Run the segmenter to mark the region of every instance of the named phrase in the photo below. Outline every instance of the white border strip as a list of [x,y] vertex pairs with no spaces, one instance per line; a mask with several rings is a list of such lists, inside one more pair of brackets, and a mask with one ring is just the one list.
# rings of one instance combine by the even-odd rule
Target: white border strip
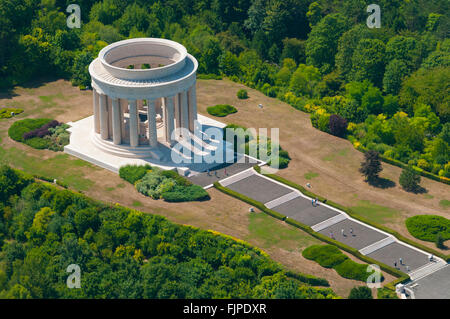
[[314,231],[319,232],[324,229],[340,222],[348,218],[345,215],[341,214],[339,214],[317,224],[311,227]]
[[364,255],[367,255],[372,253],[392,243],[396,242],[395,238],[393,236],[389,236],[389,237],[381,239],[380,241],[374,243],[359,250],[360,253]]
[[219,182],[222,186],[226,187],[232,184],[251,176],[256,174],[257,173],[251,168],[248,169],[241,172],[226,178],[222,180],[219,180]]
[[301,196],[296,192],[294,191],[292,192],[287,194],[268,202],[264,204],[267,208],[272,209],[272,208],[280,205],[296,198]]

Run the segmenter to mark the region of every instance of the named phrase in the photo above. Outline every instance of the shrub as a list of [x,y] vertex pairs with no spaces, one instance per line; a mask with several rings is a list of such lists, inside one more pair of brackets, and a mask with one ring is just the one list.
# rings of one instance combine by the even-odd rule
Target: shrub
[[339,137],[343,137],[346,133],[347,127],[347,120],[339,115],[333,113],[330,117],[329,122],[329,126],[330,132],[331,134]]
[[14,140],[20,142],[25,142],[23,136],[24,138],[24,134],[29,132],[40,128],[44,125],[51,122],[53,120],[49,119],[23,119],[25,120],[20,120],[13,123],[9,129],[8,131],[8,135]]
[[135,184],[138,180],[142,179],[147,172],[153,168],[149,165],[142,166],[136,165],[125,165],[127,166],[122,166],[119,170],[119,176],[123,179],[127,181],[132,184]]
[[436,247],[441,249],[445,248],[444,241],[445,241],[444,238],[441,233],[437,233],[435,241]]
[[10,114],[12,113],[15,115],[17,115],[23,112],[23,109],[15,108],[0,108],[0,119],[5,118],[11,118],[13,115]]
[[397,294],[393,291],[389,289],[383,288],[379,288],[381,289],[377,289],[377,295],[378,299],[398,299],[398,298]]
[[301,254],[306,258],[318,262],[322,267],[329,268],[334,268],[339,275],[345,278],[356,280],[363,281],[365,282],[370,275],[370,272],[367,272],[368,264],[361,264],[357,263],[350,259],[339,250],[336,246],[330,245],[314,245],[305,249]]
[[209,194],[201,187],[197,185],[194,185],[188,180],[174,171],[170,170],[165,171],[155,167],[152,168],[150,165],[141,166],[133,165],[127,165],[120,168],[119,173],[120,177],[135,185],[137,191],[154,199],[158,199],[162,198],[166,201],[171,202],[201,201],[210,199]]
[[222,76],[221,75],[213,74],[197,74],[197,79],[212,80],[222,80]]
[[419,215],[408,218],[406,221],[406,226],[411,235],[421,240],[432,242],[435,242],[438,234],[442,237],[444,241],[450,239],[450,220],[440,216],[434,215]]
[[361,287],[353,287],[349,295],[348,299],[373,299],[371,289],[365,286],[361,286]]
[[226,104],[219,104],[217,105],[208,107],[207,110],[208,113],[214,116],[220,117],[224,117],[230,114],[236,113],[237,111],[237,109],[233,106]]
[[186,186],[177,185],[170,191],[162,193],[161,197],[166,201],[171,202],[176,202],[197,201],[201,201],[210,199],[209,194],[202,187],[198,185],[194,185]]
[[248,97],[248,92],[244,89],[240,89],[237,93],[237,97],[240,99],[247,99]]

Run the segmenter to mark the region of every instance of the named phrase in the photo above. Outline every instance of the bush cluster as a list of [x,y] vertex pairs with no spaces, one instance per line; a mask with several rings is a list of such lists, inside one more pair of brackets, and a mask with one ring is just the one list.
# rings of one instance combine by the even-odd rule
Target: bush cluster
[[450,239],[450,220],[440,216],[434,215],[417,215],[407,219],[405,223],[408,230],[412,236],[421,240],[432,242],[436,242],[436,237],[440,234],[444,241]]
[[48,130],[51,128],[55,128],[55,127],[60,125],[59,121],[53,120],[36,129],[30,131],[23,134],[23,139],[26,140],[36,137],[42,138],[52,133]]
[[237,93],[237,97],[240,99],[246,99],[248,98],[248,94],[247,90],[243,89],[240,89]]
[[15,115],[19,114],[23,112],[23,109],[15,108],[0,108],[0,119],[6,118],[10,118],[13,116],[12,113]]
[[149,165],[128,165],[120,167],[119,172],[119,176],[130,183],[133,184],[139,180],[150,170],[151,170],[151,166]]
[[55,151],[62,151],[65,145],[69,144],[70,134],[66,131],[69,125],[63,123],[59,123],[57,120],[45,119],[26,119],[17,121],[12,124],[8,131],[9,136],[16,141],[21,142],[37,149],[49,149]]
[[224,117],[230,114],[236,113],[237,111],[237,109],[233,106],[226,104],[219,104],[217,105],[208,107],[207,110],[208,113],[214,116],[220,117]]
[[305,249],[302,253],[303,257],[318,262],[322,267],[335,269],[338,273],[340,275],[345,278],[366,282],[371,273],[367,271],[368,264],[361,264],[357,263],[350,259],[344,254],[336,247],[332,245],[314,245]]
[[143,166],[133,165],[127,165],[120,168],[119,172],[119,176],[123,179],[135,185],[137,191],[154,199],[161,199],[170,202],[201,201],[210,199],[209,194],[201,187],[197,185],[193,185],[191,182],[174,171],[164,170],[148,165]]

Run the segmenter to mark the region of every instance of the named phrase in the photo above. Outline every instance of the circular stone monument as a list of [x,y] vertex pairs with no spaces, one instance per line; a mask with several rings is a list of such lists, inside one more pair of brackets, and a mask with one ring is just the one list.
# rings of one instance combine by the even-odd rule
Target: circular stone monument
[[189,54],[183,45],[170,40],[154,38],[136,38],[116,42],[107,46],[101,50],[98,56],[89,66],[89,71],[92,80],[94,124],[93,141],[95,145],[104,151],[118,156],[136,158],[148,157],[156,154],[155,149],[160,145],[172,146],[175,141],[174,129],[187,129],[183,132],[194,132],[194,122],[197,118],[196,86],[196,72],[198,65],[197,60]]

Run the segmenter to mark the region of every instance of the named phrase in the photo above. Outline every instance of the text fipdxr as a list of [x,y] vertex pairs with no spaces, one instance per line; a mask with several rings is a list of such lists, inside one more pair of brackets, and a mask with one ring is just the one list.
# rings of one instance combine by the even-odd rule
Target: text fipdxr
[[184,306],[183,313],[186,314],[208,314],[213,318],[218,312],[222,312],[226,311],[228,314],[233,316],[241,314],[266,314],[266,304],[261,304],[233,303],[227,304],[227,308],[219,308],[219,306],[207,305],[195,305],[192,303],[189,305]]

